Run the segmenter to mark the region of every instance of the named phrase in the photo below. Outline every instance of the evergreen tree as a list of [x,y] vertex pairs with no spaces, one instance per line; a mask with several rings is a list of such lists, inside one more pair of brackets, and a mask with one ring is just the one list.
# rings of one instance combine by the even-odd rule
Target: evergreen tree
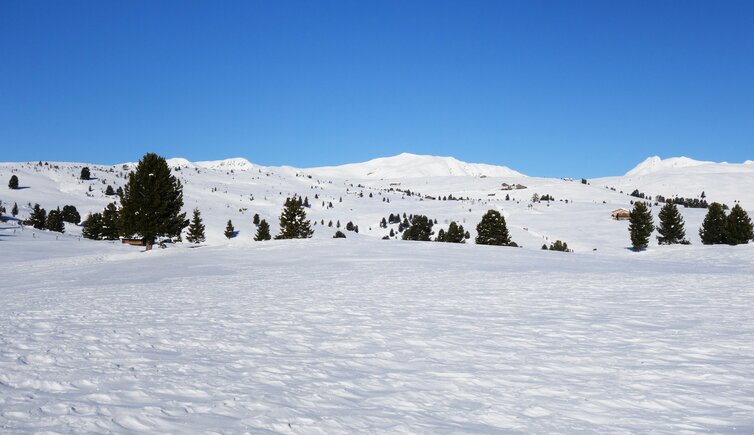
[[476,244],[487,245],[509,246],[513,244],[509,234],[504,216],[499,212],[495,210],[488,210],[488,211],[477,226],[477,231]]
[[109,203],[101,214],[101,229],[100,233],[101,239],[108,240],[119,240],[118,217],[118,211],[115,203]]
[[91,177],[90,170],[88,167],[83,167],[81,170],[80,175],[80,179],[83,180],[90,180]]
[[280,233],[274,237],[277,239],[296,239],[311,238],[313,231],[310,225],[310,221],[306,219],[306,214],[304,210],[303,204],[300,198],[293,197],[286,199],[283,211],[280,216]]
[[725,230],[727,222],[725,211],[720,203],[714,202],[710,205],[699,232],[703,244],[707,245],[712,244],[720,244],[725,243]]
[[63,219],[62,214],[59,208],[58,209],[52,210],[48,213],[45,224],[47,229],[51,231],[63,233],[65,232],[65,228]]
[[338,230],[334,235],[333,238],[346,238],[346,236],[342,231]]
[[231,220],[228,220],[224,234],[226,238],[230,239],[235,236],[235,232],[234,227]]
[[106,197],[107,196],[111,196],[115,195],[115,192],[112,186],[111,185],[107,185],[105,192]]
[[346,227],[345,227],[347,231],[354,231],[354,225],[350,220],[346,225]]
[[97,240],[101,240],[102,236],[101,234],[102,228],[102,215],[99,213],[91,213],[83,223],[82,236],[88,239]]
[[731,210],[731,211],[727,218],[725,230],[725,242],[730,245],[747,244],[749,241],[754,239],[754,231],[752,226],[752,222],[746,211],[737,203]]
[[45,209],[41,208],[39,204],[35,204],[29,217],[25,223],[32,226],[37,229],[46,229],[46,222],[47,214]]
[[650,210],[643,201],[637,201],[634,205],[634,209],[630,212],[629,223],[629,229],[632,246],[634,250],[644,250],[648,245],[650,237],[654,229],[653,219]]
[[383,217],[380,223],[380,227],[383,228],[387,228],[387,222],[385,218]]
[[123,187],[119,186],[116,191],[116,195],[120,198],[122,199],[124,195]]
[[667,244],[687,244],[689,243],[685,238],[684,220],[675,204],[668,202],[661,209],[658,215],[660,222],[660,224],[657,230],[659,234],[657,237],[658,242],[662,245]]
[[465,232],[463,226],[459,226],[454,220],[449,225],[448,230],[446,234],[445,241],[451,243],[465,243]]
[[256,234],[254,238],[255,241],[266,241],[271,240],[270,226],[266,220],[262,219],[259,224],[257,230]]
[[[554,241],[556,242],[551,243],[549,250],[553,251],[568,252],[569,252],[569,249],[566,243],[559,240]],[[547,247],[543,245],[543,249]]]
[[9,181],[9,183],[8,185],[10,189],[14,189],[14,190],[19,188],[19,180],[17,176],[16,175],[12,175]]
[[18,208],[17,203],[14,202],[14,205],[11,211],[11,215],[14,217],[16,217],[18,214]]
[[195,208],[193,211],[192,219],[188,229],[186,238],[188,242],[196,244],[204,242],[206,240],[205,233],[205,225],[203,224],[199,209]]
[[175,237],[179,236],[185,224],[186,214],[181,212],[183,201],[182,185],[176,177],[172,175],[169,167],[165,159],[153,153],[148,153],[141,160],[134,171],[129,173],[128,180],[121,203],[120,218],[121,233],[126,237],[137,235],[144,240],[149,251],[156,238],[162,236]]
[[255,213],[253,217],[253,224],[257,226],[260,224],[260,217],[258,213]]
[[65,205],[62,210],[62,216],[64,221],[67,222],[78,225],[81,221],[80,215],[75,206],[71,205]]
[[403,240],[424,241],[431,241],[431,236],[435,233],[432,231],[433,221],[426,216],[422,215],[414,215],[412,217],[410,226],[403,232],[402,238]]

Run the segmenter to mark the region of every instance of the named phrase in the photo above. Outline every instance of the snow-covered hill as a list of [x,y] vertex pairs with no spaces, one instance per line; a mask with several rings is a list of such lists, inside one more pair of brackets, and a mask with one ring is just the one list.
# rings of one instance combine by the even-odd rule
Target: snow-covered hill
[[308,173],[315,174],[323,177],[357,179],[375,179],[460,176],[518,177],[524,175],[505,166],[499,166],[477,163],[468,163],[460,161],[452,157],[443,157],[404,153],[391,157],[377,158],[366,162],[325,167],[307,169]]
[[614,187],[620,190],[631,192],[635,189],[652,196],[661,195],[666,197],[679,196],[698,199],[704,191],[707,200],[725,203],[731,205],[736,201],[740,201],[744,207],[754,208],[754,166],[748,161],[741,164],[699,161],[684,157],[661,159],[655,156],[647,159],[628,172],[624,176],[608,177],[592,180],[593,184]]
[[[693,162],[687,159],[672,159],[668,162],[650,158],[626,176],[590,180],[588,185],[565,179],[529,177],[503,167],[469,164],[450,158],[403,154],[365,163],[326,168],[263,167],[241,158],[206,162],[193,162],[178,158],[168,160],[184,187],[185,210],[200,209],[207,225],[208,244],[237,244],[250,243],[256,229],[252,222],[253,215],[257,213],[271,224],[273,233],[277,231],[278,217],[285,198],[294,195],[306,196],[312,206],[306,211],[315,225],[315,238],[330,238],[340,222],[342,228],[349,220],[359,227],[359,234],[349,233],[349,237],[383,237],[397,231],[397,224],[382,229],[379,222],[391,214],[424,214],[437,221],[436,232],[455,220],[475,237],[475,226],[488,209],[501,210],[507,219],[514,240],[527,249],[539,249],[542,244],[558,239],[567,242],[572,249],[622,253],[628,242],[626,223],[610,220],[611,209],[629,206],[633,198],[627,195],[636,188],[648,195],[698,197],[704,190],[708,201],[722,201],[731,205],[738,199],[748,211],[754,208],[754,165]],[[76,206],[82,215],[102,210],[109,202],[118,202],[118,197],[104,194],[108,184],[114,188],[125,185],[127,174],[134,166],[133,162],[110,166],[58,162],[0,163],[0,180],[5,183],[14,174],[20,178],[22,190],[0,189],[0,198],[9,210],[14,202],[18,204],[21,218],[27,217],[33,204],[38,203],[47,210],[68,204]],[[699,209],[683,209],[691,242],[698,241],[697,230],[706,211]],[[239,232],[239,237],[228,242],[222,233],[229,218]],[[91,167],[93,180],[83,181],[77,178],[84,165]],[[533,194],[554,196],[554,201],[531,203]],[[80,234],[80,228],[69,225],[68,234]],[[451,197],[461,200],[442,200]]]

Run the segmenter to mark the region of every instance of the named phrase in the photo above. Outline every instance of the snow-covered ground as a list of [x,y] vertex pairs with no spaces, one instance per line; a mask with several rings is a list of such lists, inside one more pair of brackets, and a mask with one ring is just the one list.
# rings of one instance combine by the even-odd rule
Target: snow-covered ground
[[469,245],[383,241],[365,237],[336,240],[277,241],[235,246],[176,247],[144,253],[138,248],[39,233],[2,230],[3,265],[0,316],[0,428],[6,431],[105,432],[113,431],[282,433],[576,431],[611,432],[754,431],[754,245],[731,247],[663,247],[628,256],[589,252],[573,254]]
[[[468,164],[449,158],[403,155],[359,164],[310,169],[260,167],[243,159],[193,163],[181,158],[169,160],[184,185],[186,211],[199,206],[207,226],[207,243],[197,248],[179,244],[149,252],[117,243],[80,240],[80,228],[68,224],[65,235],[19,227],[15,220],[0,225],[0,432],[236,432],[331,433],[378,432],[754,432],[754,246],[702,246],[697,233],[706,210],[681,208],[691,246],[658,246],[654,240],[646,252],[630,252],[627,223],[610,219],[611,209],[630,206],[629,192],[696,197],[705,189],[708,201],[740,202],[753,214],[754,165],[696,162],[689,159],[647,160],[625,176],[580,182],[553,178],[528,177],[504,167]],[[17,202],[22,220],[35,202],[48,209],[72,203],[84,217],[118,198],[104,195],[105,186],[121,187],[131,166],[90,166],[94,181],[77,180],[82,163],[0,163],[0,182],[17,174],[22,190],[0,189],[0,199],[8,210]],[[514,240],[524,249],[379,240],[398,225],[380,229],[379,221],[391,213],[422,213],[438,220],[437,231],[454,219],[475,235],[475,225],[488,208],[502,210]],[[309,197],[315,234],[312,240],[253,242],[255,212],[270,222],[274,234],[283,200],[294,193]],[[361,231],[333,241],[328,221],[357,224]],[[540,251],[541,244],[565,240],[575,253]],[[240,235],[229,241],[221,235],[227,219],[232,219]],[[554,195],[554,202],[531,203],[533,193]],[[501,191],[503,183],[526,188]],[[452,194],[463,201],[436,199]]]

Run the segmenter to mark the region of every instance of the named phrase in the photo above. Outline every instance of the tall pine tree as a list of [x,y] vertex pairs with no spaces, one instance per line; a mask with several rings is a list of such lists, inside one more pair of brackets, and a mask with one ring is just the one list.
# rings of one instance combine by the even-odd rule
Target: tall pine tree
[[629,229],[632,246],[634,250],[642,250],[647,248],[651,234],[654,230],[653,218],[649,209],[643,201],[637,201],[634,205],[634,209],[630,212],[629,223]]
[[752,226],[752,222],[746,211],[737,203],[732,209],[726,220],[725,235],[725,243],[732,245],[745,244],[754,239],[754,232]]
[[270,226],[266,220],[262,219],[258,225],[257,231],[254,238],[255,241],[264,241],[271,240]]
[[206,240],[205,233],[205,225],[203,224],[199,209],[195,208],[193,211],[193,214],[191,222],[188,228],[187,236],[186,238],[188,242],[196,244],[204,242]]
[[35,204],[29,217],[26,221],[25,224],[33,226],[36,229],[45,229],[46,227],[47,211],[43,208],[41,208],[39,204]]
[[448,230],[446,234],[445,241],[451,243],[465,243],[465,231],[462,225],[460,226],[453,220],[449,225]]
[[102,217],[101,213],[91,213],[85,220],[83,224],[82,232],[82,236],[88,239],[97,240],[102,240]]
[[477,226],[477,231],[476,244],[485,245],[490,245],[507,246],[516,245],[511,240],[504,216],[499,212],[495,210],[489,210],[483,216],[481,221]]
[[313,231],[310,225],[310,221],[306,219],[306,215],[302,200],[295,197],[286,199],[283,210],[280,217],[280,232],[274,239],[296,239],[311,238]]
[[699,231],[700,236],[703,244],[707,245],[714,244],[720,244],[725,243],[725,230],[727,222],[726,215],[722,205],[714,201],[710,206]]
[[9,186],[9,189],[13,189],[14,190],[19,188],[19,180],[17,176],[16,175],[12,175],[10,178],[8,186]]
[[123,197],[121,201],[120,224],[122,234],[126,237],[138,236],[146,243],[147,251],[151,249],[156,237],[178,237],[184,227],[186,214],[181,211],[183,204],[183,197],[182,186],[179,180],[173,176],[165,159],[153,153],[148,153],[139,162],[135,170],[129,174]]
[[229,239],[233,238],[235,235],[235,230],[231,220],[228,220],[225,231],[224,232],[225,237]]
[[100,238],[106,240],[118,240],[120,235],[118,227],[118,211],[116,205],[113,203],[109,203],[101,214],[101,223]]
[[47,216],[45,225],[48,230],[56,232],[65,233],[65,227],[63,217],[61,212],[59,208],[50,211]]
[[658,215],[660,222],[660,224],[657,230],[659,234],[657,237],[658,242],[662,245],[667,244],[687,244],[689,243],[685,238],[684,220],[675,204],[668,202],[661,209]]

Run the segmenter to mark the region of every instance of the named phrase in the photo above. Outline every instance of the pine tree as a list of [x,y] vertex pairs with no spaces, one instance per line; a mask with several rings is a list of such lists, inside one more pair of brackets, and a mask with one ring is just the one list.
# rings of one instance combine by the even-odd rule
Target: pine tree
[[134,171],[129,173],[128,180],[121,203],[120,218],[121,233],[126,237],[137,235],[143,239],[149,251],[156,238],[161,236],[174,237],[179,236],[185,224],[186,214],[181,212],[183,201],[182,185],[176,177],[172,175],[169,167],[165,159],[153,153],[148,153],[141,160]]
[[[554,241],[556,242],[551,243],[549,250],[553,251],[568,252],[569,252],[568,244],[559,240]],[[546,248],[545,244],[542,248]]]
[[109,203],[101,214],[101,228],[100,233],[101,239],[108,240],[119,240],[118,217],[118,211],[116,205],[113,203]]
[[205,233],[205,225],[203,224],[199,209],[195,208],[193,211],[193,216],[190,224],[188,228],[187,236],[186,238],[188,242],[196,244],[204,242],[206,240]]
[[81,170],[80,175],[80,179],[83,180],[90,180],[91,176],[90,169],[87,167],[83,167]]
[[477,230],[476,244],[487,245],[508,246],[513,245],[509,234],[504,216],[499,212],[495,210],[488,210],[476,228]]
[[255,213],[253,217],[253,224],[257,226],[260,224],[260,217],[258,213]]
[[224,234],[226,238],[230,239],[235,236],[235,232],[234,227],[231,220],[228,220]]
[[338,230],[334,235],[333,238],[346,238],[346,236],[342,231]]
[[725,211],[720,203],[714,202],[710,205],[699,232],[703,244],[707,245],[714,244],[720,244],[725,243],[725,230],[727,222]]
[[106,197],[107,196],[111,196],[115,195],[115,192],[112,186],[111,185],[107,185],[105,192]]
[[102,230],[102,215],[99,213],[91,213],[83,223],[82,236],[88,239],[97,240],[101,240],[102,236],[101,232]]
[[685,238],[684,220],[675,204],[668,202],[661,209],[658,215],[660,224],[657,230],[659,234],[657,238],[660,245],[670,244],[686,244],[690,243]]
[[731,210],[731,211],[727,218],[725,230],[725,242],[730,245],[747,244],[749,241],[754,239],[754,231],[752,226],[752,222],[746,211],[737,203]]
[[448,230],[446,234],[445,241],[451,243],[465,243],[465,232],[463,226],[459,226],[454,220],[449,225]]
[[402,238],[403,240],[424,241],[431,241],[431,236],[435,233],[432,231],[433,221],[426,216],[422,215],[414,215],[412,217],[410,226],[403,232]]
[[116,195],[120,198],[122,199],[124,195],[123,187],[119,186],[116,191]]
[[653,219],[650,210],[643,201],[637,201],[634,205],[634,209],[630,212],[629,223],[629,229],[632,246],[634,250],[644,250],[648,245],[650,237],[654,229]]
[[14,189],[14,190],[19,188],[19,180],[17,176],[16,175],[12,175],[9,181],[9,189]]
[[36,229],[46,229],[46,222],[47,214],[45,209],[41,208],[39,204],[35,204],[30,215],[25,224],[33,226]]
[[16,217],[18,214],[18,208],[17,203],[14,202],[14,205],[11,211],[11,215],[14,217]]
[[292,197],[286,199],[283,211],[280,216],[280,233],[274,237],[277,239],[296,239],[311,238],[313,231],[310,225],[310,221],[306,219],[306,215],[301,198]]
[[266,241],[271,240],[270,226],[266,220],[262,219],[259,224],[257,230],[256,234],[254,238],[255,241]]
[[71,205],[65,205],[62,210],[62,216],[64,221],[70,223],[78,225],[81,221],[81,217],[75,206]]
[[63,233],[65,232],[65,228],[63,219],[62,214],[59,208],[58,209],[52,210],[48,213],[45,224],[46,228],[51,231]]

